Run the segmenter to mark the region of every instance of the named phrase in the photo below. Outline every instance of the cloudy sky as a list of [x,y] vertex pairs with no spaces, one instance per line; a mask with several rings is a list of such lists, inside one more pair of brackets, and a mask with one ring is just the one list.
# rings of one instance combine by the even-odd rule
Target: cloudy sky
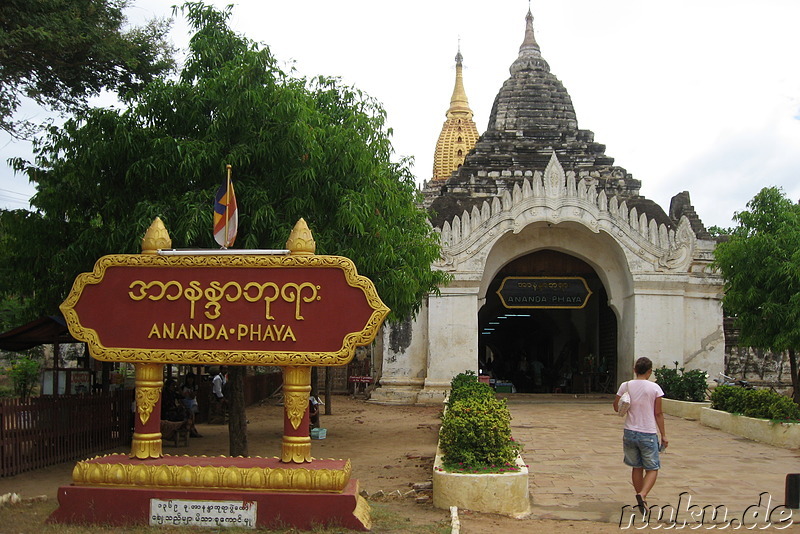
[[[591,130],[610,156],[642,182],[641,194],[658,202],[666,210],[673,195],[686,189],[705,225],[732,226],[731,217],[764,186],[780,186],[793,201],[800,199],[800,31],[800,2],[794,0],[532,0],[536,37],[543,55],[572,97],[580,128]],[[528,0],[407,0],[399,3],[368,0],[240,0],[233,9],[233,29],[269,46],[276,57],[299,74],[339,76],[384,104],[396,154],[415,157],[414,171],[420,183],[430,177],[435,144],[449,104],[455,74],[454,59],[460,38],[466,90],[479,132],[485,131],[494,97],[506,78],[523,37]],[[29,147],[0,138],[0,207],[21,208],[34,188],[3,166],[7,157],[29,154]],[[172,14],[167,0],[135,0],[129,14],[133,21]],[[186,25],[176,20],[172,38],[180,47],[187,43]]]

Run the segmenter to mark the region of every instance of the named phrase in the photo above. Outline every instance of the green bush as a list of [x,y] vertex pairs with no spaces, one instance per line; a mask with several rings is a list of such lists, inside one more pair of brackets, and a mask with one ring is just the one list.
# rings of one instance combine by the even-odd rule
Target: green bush
[[744,391],[742,388],[724,385],[718,385],[712,392],[710,397],[712,409],[734,413],[732,407],[735,403],[740,402],[738,399],[740,393]]
[[517,471],[515,461],[520,449],[519,445],[512,439],[510,425],[511,417],[505,401],[496,398],[492,389],[488,385],[478,382],[474,372],[468,371],[455,376],[451,382],[451,390],[440,431],[439,442],[443,455],[444,468],[448,471],[477,473],[490,472]]
[[785,396],[781,396],[771,404],[769,408],[769,418],[774,420],[800,422],[800,406],[789,397]]
[[518,444],[511,438],[510,423],[511,418],[505,400],[481,398],[465,398],[449,406],[445,415],[440,433],[440,445],[443,455],[443,463],[448,470],[478,472],[483,469],[514,466],[519,449]]
[[478,383],[478,378],[476,374],[473,370],[467,370],[453,377],[451,381],[451,391],[459,389],[470,385],[474,383]]
[[684,401],[701,402],[706,399],[707,383],[708,376],[705,371],[697,370],[691,370],[687,371],[683,368],[678,368],[678,362],[675,362],[675,368],[671,369],[664,366],[654,370],[656,383],[663,389],[665,398]]
[[758,390],[750,390],[734,386],[721,385],[714,389],[711,395],[712,408],[733,413],[742,414],[749,417],[761,418],[784,421],[800,421],[800,407],[790,398],[766,389]]
[[757,390],[745,390],[744,399],[744,408],[742,412],[745,416],[757,418],[769,418],[769,408],[777,399],[774,394],[769,390]]
[[494,392],[490,386],[486,384],[478,382],[477,377],[473,371],[466,371],[455,376],[451,381],[451,388],[447,403],[448,407],[460,400],[467,398],[494,398]]
[[11,367],[6,370],[6,375],[11,378],[13,384],[14,394],[19,397],[25,398],[29,397],[38,383],[40,363],[29,356],[25,355],[14,358],[12,362]]

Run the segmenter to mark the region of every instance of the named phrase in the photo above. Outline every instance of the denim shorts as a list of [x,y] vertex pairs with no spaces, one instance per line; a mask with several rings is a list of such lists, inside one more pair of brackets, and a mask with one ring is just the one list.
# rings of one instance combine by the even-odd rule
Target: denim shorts
[[624,429],[623,439],[624,463],[629,466],[635,468],[643,468],[646,470],[658,470],[660,466],[658,435],[654,433],[645,433]]

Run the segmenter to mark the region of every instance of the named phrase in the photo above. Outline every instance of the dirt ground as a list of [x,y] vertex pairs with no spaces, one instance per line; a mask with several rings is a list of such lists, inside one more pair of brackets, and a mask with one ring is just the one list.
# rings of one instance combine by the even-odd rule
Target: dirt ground
[[[319,458],[352,459],[353,477],[358,480],[369,501],[402,517],[411,525],[430,525],[433,532],[450,532],[450,511],[436,509],[424,498],[425,492],[412,492],[412,485],[430,482],[439,425],[440,407],[382,406],[344,396],[334,396],[322,410],[321,426],[327,429],[327,439],[312,441],[312,455]],[[535,514],[523,520],[459,510],[461,532],[467,534],[493,534],[515,530],[526,533],[575,532],[619,532],[617,524],[556,520]],[[251,456],[277,456],[280,452],[283,408],[274,401],[266,401],[247,408],[249,452]],[[50,506],[55,509],[57,488],[70,483],[74,461],[8,478],[0,478],[0,495],[13,492],[27,498],[46,495]],[[188,447],[176,447],[165,442],[163,453],[177,455],[228,455],[228,426],[203,424],[197,427],[203,437],[190,439]],[[12,532],[4,529],[0,509],[0,532]],[[388,532],[404,532],[403,528],[392,527]],[[128,449],[120,449],[112,452],[128,453]],[[332,413],[327,416],[325,408],[330,408]]]

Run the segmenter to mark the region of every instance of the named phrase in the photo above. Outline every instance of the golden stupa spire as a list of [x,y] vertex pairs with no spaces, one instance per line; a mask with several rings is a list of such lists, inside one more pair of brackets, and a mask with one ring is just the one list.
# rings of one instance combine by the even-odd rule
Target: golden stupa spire
[[446,180],[458,167],[462,165],[466,156],[474,146],[479,136],[473,118],[473,113],[469,105],[463,81],[463,57],[461,53],[459,40],[458,52],[455,58],[456,66],[456,78],[449,109],[446,114],[447,119],[442,128],[435,150],[433,170],[433,180]]
[[448,119],[459,117],[465,117],[469,120],[472,120],[473,113],[469,106],[469,104],[463,83],[463,57],[460,50],[460,38],[459,40],[458,52],[455,58],[456,64],[456,77],[455,84],[449,108],[446,115]]

